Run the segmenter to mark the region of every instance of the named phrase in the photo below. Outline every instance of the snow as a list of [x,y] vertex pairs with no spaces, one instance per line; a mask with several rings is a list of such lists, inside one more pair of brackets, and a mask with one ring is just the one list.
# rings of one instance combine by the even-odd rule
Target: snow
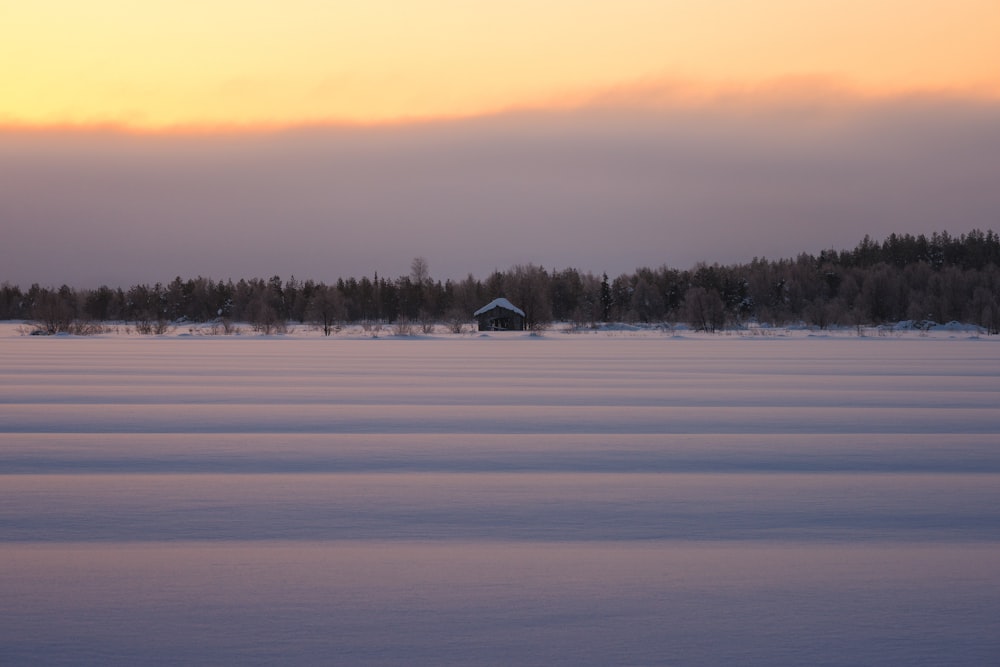
[[512,311],[523,317],[525,317],[525,312],[513,305],[509,300],[503,297],[492,300],[490,303],[476,311],[473,315],[473,317],[477,317],[481,314],[488,312],[498,307]]
[[0,661],[4,664],[393,664],[978,665],[994,662],[1000,645],[1000,339],[957,328],[879,332],[785,330],[719,335],[637,328],[580,331],[556,326],[537,339],[518,333],[373,338],[358,328],[327,338],[304,327],[283,336],[208,336],[184,326],[164,336],[31,337],[0,323]]

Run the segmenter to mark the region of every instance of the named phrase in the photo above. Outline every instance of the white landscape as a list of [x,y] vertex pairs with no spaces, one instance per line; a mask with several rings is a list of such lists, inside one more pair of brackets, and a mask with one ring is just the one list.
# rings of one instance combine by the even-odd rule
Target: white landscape
[[165,336],[25,337],[13,322],[0,324],[0,664],[747,665],[983,665],[1000,663],[1000,337],[959,328],[920,333],[763,331],[714,335],[650,330],[520,333],[371,337],[358,329],[327,338],[305,329],[282,336],[207,336],[181,326]]

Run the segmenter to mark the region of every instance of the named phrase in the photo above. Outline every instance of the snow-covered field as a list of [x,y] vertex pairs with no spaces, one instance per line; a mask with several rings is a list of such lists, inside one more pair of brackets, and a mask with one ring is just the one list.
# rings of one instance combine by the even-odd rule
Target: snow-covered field
[[1000,339],[962,330],[876,335],[771,331],[717,336],[643,331],[395,337],[346,332],[328,339],[306,330],[279,337],[205,336],[180,328],[166,336],[28,337],[0,323],[0,665],[91,664],[985,665],[1000,661]]

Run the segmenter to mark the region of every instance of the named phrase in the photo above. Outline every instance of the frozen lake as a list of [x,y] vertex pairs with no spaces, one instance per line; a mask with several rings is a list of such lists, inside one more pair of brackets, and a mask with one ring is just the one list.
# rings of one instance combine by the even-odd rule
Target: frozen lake
[[438,336],[417,339],[289,337],[35,338],[6,333],[0,337],[0,664],[721,665],[1000,665],[1000,341],[994,337],[694,336],[581,334]]

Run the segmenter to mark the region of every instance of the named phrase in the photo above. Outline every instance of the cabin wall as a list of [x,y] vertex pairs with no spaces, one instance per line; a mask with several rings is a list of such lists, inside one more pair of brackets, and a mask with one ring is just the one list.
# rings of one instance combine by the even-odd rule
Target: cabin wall
[[[517,313],[501,308],[496,308],[481,314],[477,318],[479,331],[494,331],[498,330],[521,331],[525,330],[525,322],[523,317]],[[507,326],[499,328],[493,324],[496,322],[501,322]]]

